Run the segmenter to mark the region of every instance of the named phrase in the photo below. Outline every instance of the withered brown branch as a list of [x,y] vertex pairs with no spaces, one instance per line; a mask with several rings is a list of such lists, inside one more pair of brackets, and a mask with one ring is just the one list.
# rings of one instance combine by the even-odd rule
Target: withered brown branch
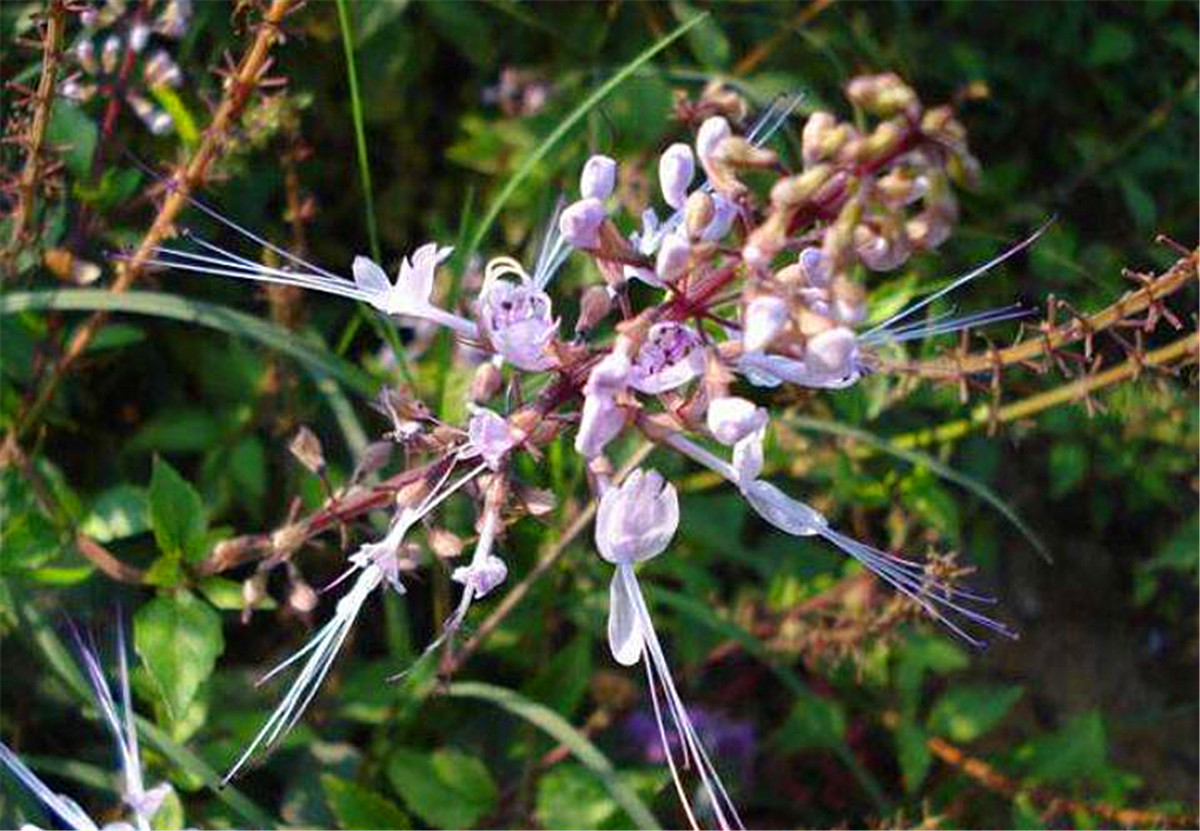
[[[1077,314],[1064,302],[1053,298],[1049,301],[1047,319],[1038,326],[1038,335],[1005,348],[959,353],[913,362],[887,362],[882,366],[886,371],[926,378],[960,380],[973,375],[995,373],[1006,367],[1019,364],[1033,367],[1039,358],[1044,369],[1050,360],[1059,361],[1063,346],[1083,342],[1085,359],[1090,361],[1093,349],[1093,339],[1099,333],[1112,328],[1134,326],[1151,331],[1163,318],[1178,323],[1162,301],[1197,278],[1197,265],[1200,249],[1195,249],[1180,257],[1169,269],[1156,276],[1141,275],[1130,272],[1125,274],[1141,283],[1140,287],[1129,292],[1101,311],[1087,316]],[[1055,319],[1060,309],[1071,317],[1066,323],[1057,324]],[[1136,321],[1134,316],[1146,313],[1145,318]]]
[[942,738],[934,736],[929,738],[926,743],[931,753],[946,764],[958,770],[983,787],[1012,800],[1024,794],[1043,809],[1043,819],[1049,819],[1060,814],[1081,812],[1091,814],[1116,825],[1129,828],[1195,828],[1198,820],[1197,815],[1175,814],[1112,806],[1101,802],[1091,803],[1062,796],[1042,787],[1028,786],[1001,773],[984,760],[969,755],[956,746]]
[[35,208],[35,204],[43,169],[44,144],[55,94],[55,88],[62,51],[62,43],[67,11],[65,0],[51,0],[47,7],[42,40],[41,73],[37,87],[31,98],[31,113],[28,129],[21,142],[25,151],[25,163],[17,183],[17,199],[11,219],[10,241],[2,254],[6,274],[13,274],[17,256],[24,246]]
[[[109,290],[115,293],[126,292],[144,271],[153,251],[171,232],[176,218],[186,205],[191,192],[205,183],[211,166],[220,157],[238,118],[253,92],[262,84],[270,62],[269,52],[282,36],[281,21],[293,7],[295,0],[273,0],[256,28],[252,43],[230,77],[225,80],[223,96],[194,153],[171,177],[171,187],[152,224],[130,257],[119,265],[116,279]],[[20,440],[37,421],[62,381],[86,350],[109,316],[103,312],[95,312],[78,328],[32,402],[7,435],[6,445]]]

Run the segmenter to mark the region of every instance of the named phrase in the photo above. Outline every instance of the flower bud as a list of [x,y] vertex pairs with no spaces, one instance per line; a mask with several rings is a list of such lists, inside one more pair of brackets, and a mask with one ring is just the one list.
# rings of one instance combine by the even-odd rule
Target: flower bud
[[568,243],[577,248],[594,249],[598,247],[600,239],[599,230],[607,215],[604,205],[600,199],[593,197],[579,200],[565,208],[559,218],[559,229],[562,236]]
[[75,57],[83,69],[89,74],[96,74],[98,70],[98,65],[96,61],[94,46],[90,38],[83,38],[75,47]]
[[177,65],[165,51],[159,50],[146,61],[143,71],[143,77],[149,87],[164,85],[175,87],[181,83],[182,75]]
[[807,342],[805,350],[805,366],[815,372],[828,375],[849,375],[852,369],[851,363],[856,347],[856,339],[854,333],[848,328],[843,326],[831,329],[815,336]]
[[102,48],[101,57],[101,65],[105,73],[112,74],[116,70],[121,51],[121,44],[120,39],[114,35],[107,38]]
[[846,95],[850,100],[872,114],[886,118],[901,113],[907,112],[920,105],[915,93],[895,73],[886,73],[877,75],[856,77],[847,84]]
[[579,428],[574,443],[575,450],[587,459],[591,459],[601,454],[605,446],[624,429],[626,418],[624,410],[616,404],[612,397],[600,395],[590,395],[585,397]]
[[831,288],[833,300],[832,311],[836,320],[849,325],[860,323],[866,318],[866,311],[865,293],[863,289],[843,274],[837,274],[834,279]]
[[878,162],[897,152],[906,139],[906,128],[902,122],[893,120],[880,123],[865,140],[862,151],[861,161],[868,162]]
[[135,53],[141,53],[149,41],[150,31],[148,26],[143,23],[139,22],[130,27],[128,43],[130,48]]
[[876,231],[867,225],[858,225],[854,233],[855,248],[860,261],[868,268],[874,271],[889,271],[897,268],[905,262],[911,254],[911,248],[902,226],[881,229],[882,233]]
[[726,396],[715,399],[709,403],[706,420],[709,432],[720,442],[731,447],[747,436],[765,426],[768,418],[767,411],[748,400],[737,396]]
[[683,208],[694,174],[694,160],[691,148],[684,143],[674,143],[660,157],[658,169],[659,182],[664,200],[673,208],[678,210]]
[[778,156],[774,151],[760,147],[740,136],[731,136],[724,139],[717,145],[713,158],[719,163],[730,167],[749,168],[771,168],[778,164]]
[[828,287],[832,276],[832,268],[829,259],[820,248],[813,247],[807,247],[800,252],[797,262],[808,285],[816,287]]
[[613,307],[612,296],[606,286],[590,286],[584,293],[580,301],[580,311],[575,330],[576,334],[582,334],[588,332],[609,315]]
[[677,234],[672,233],[667,235],[661,243],[656,260],[655,270],[658,278],[666,283],[671,283],[683,274],[687,269],[690,257],[690,247],[686,239]]
[[700,239],[712,222],[716,213],[713,197],[701,189],[697,189],[687,199],[684,210],[685,225],[689,239],[696,240]]
[[715,155],[718,145],[725,139],[731,136],[732,132],[728,122],[723,116],[711,116],[702,123],[698,131],[695,144],[696,148],[696,154],[700,159],[702,163],[706,163]]
[[809,117],[802,132],[802,156],[805,167],[810,167],[819,162],[833,158],[850,139],[854,136],[855,132],[849,124],[839,124],[836,118],[828,112],[818,111]]
[[653,558],[666,549],[678,528],[679,520],[678,496],[673,486],[665,481],[658,472],[635,469],[620,485],[609,489],[601,499],[596,518],[595,537],[597,548],[604,559],[613,564],[629,564]]
[[742,344],[745,351],[756,352],[767,348],[788,323],[789,311],[787,303],[782,299],[773,295],[760,295],[750,300],[747,305],[743,320]]
[[811,168],[803,173],[781,179],[775,183],[770,192],[770,202],[775,209],[795,209],[801,206],[829,179],[833,172],[832,165],[822,164]]
[[611,157],[597,154],[590,157],[585,164],[581,174],[580,185],[580,191],[583,199],[591,199],[606,200],[613,192],[615,185],[617,164]]
[[265,572],[257,571],[251,576],[242,582],[242,599],[244,608],[252,609],[266,597],[266,590],[267,576]]
[[500,370],[490,361],[486,361],[477,367],[472,379],[469,395],[472,402],[479,403],[486,402],[498,394],[503,384],[503,376]]
[[715,242],[724,237],[728,232],[738,212],[735,203],[718,193],[712,195],[712,203],[714,207],[714,214],[711,220],[701,235],[702,241]]

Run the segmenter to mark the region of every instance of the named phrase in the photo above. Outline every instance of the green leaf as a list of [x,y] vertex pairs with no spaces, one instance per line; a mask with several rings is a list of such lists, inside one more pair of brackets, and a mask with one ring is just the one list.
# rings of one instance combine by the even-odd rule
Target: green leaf
[[178,793],[172,788],[166,795],[160,807],[151,820],[151,828],[155,831],[179,831],[185,827],[185,816],[184,807]]
[[1079,442],[1060,441],[1053,445],[1050,452],[1049,465],[1050,486],[1049,491],[1051,497],[1059,498],[1071,492],[1082,482],[1087,472],[1089,461],[1088,450]]
[[89,174],[98,136],[98,130],[94,121],[81,109],[60,97],[55,102],[51,110],[46,137],[49,143],[64,149],[61,155],[69,172],[77,178],[85,178]]
[[105,289],[68,289],[50,291],[16,292],[0,295],[0,316],[30,310],[90,311],[118,312],[147,315],[187,322],[250,339],[297,359],[314,375],[333,377],[350,389],[366,397],[373,397],[379,385],[362,370],[331,353],[320,342],[253,316],[212,304],[164,293],[135,291],[115,294]]
[[387,773],[393,786],[413,811],[430,825],[440,828],[467,828],[475,825],[495,808],[498,791],[482,761],[459,751],[448,749],[440,749],[430,753],[397,747],[388,758]]
[[927,635],[916,634],[911,636],[899,652],[895,673],[895,685],[906,713],[914,713],[919,702],[919,695],[926,672],[945,673],[968,666],[968,658],[959,647],[944,638]]
[[907,793],[912,794],[918,790],[926,777],[931,763],[931,754],[926,743],[927,735],[921,727],[907,720],[902,720],[894,732],[897,749],[897,757]]
[[1127,28],[1113,23],[1106,23],[1099,26],[1086,54],[1085,61],[1093,67],[1097,67],[1123,63],[1131,58],[1136,48],[1136,40]]
[[449,696],[485,700],[532,724],[563,745],[596,777],[602,782],[615,801],[620,805],[639,828],[661,828],[656,819],[635,791],[619,777],[611,762],[581,733],[553,710],[525,698],[514,691],[487,684],[474,682],[452,683],[447,691]]
[[[223,611],[241,611],[244,606],[242,584],[226,578],[217,576],[210,576],[199,581],[197,587],[201,594],[217,609]],[[256,610],[271,610],[277,607],[276,601],[267,594],[256,601],[253,607]]]
[[[630,828],[632,823],[600,782],[581,765],[573,763],[556,765],[538,780],[535,802],[535,816],[538,826],[548,829],[613,828]],[[668,781],[662,769],[645,771],[623,771],[618,774],[621,779],[649,800]]]
[[[688,32],[687,39],[690,48],[697,61],[703,66],[715,70],[725,69],[728,65],[731,55],[731,47],[728,39],[717,22],[710,17],[705,19]],[[670,8],[677,21],[683,23],[693,20],[701,13],[685,0],[671,0]]]
[[522,694],[532,699],[546,703],[568,718],[582,701],[592,677],[593,662],[592,657],[592,638],[587,634],[580,633],[523,687]]
[[152,477],[148,495],[149,517],[159,549],[169,558],[180,560],[191,560],[201,558],[205,555],[204,546],[207,524],[203,503],[198,492],[163,459],[155,456]]
[[846,726],[846,718],[841,704],[831,698],[809,693],[797,695],[790,715],[775,737],[781,749],[792,751],[817,748],[822,749],[838,748],[843,746]]
[[149,530],[149,524],[146,488],[122,483],[105,491],[94,501],[80,528],[83,533],[101,543],[128,538]]
[[134,639],[135,647],[171,717],[177,719],[182,717],[202,684],[210,676],[217,658],[225,649],[220,617],[209,605],[185,591],[171,595],[158,597],[141,607],[134,617]]
[[326,803],[337,821],[339,829],[408,829],[412,827],[410,818],[393,801],[374,791],[331,774],[323,774],[320,779]]
[[1065,782],[1074,781],[1094,773],[1104,767],[1106,759],[1106,735],[1102,717],[1098,711],[1092,711],[1074,717],[1053,734],[1036,738],[1017,750],[1016,759],[1023,767],[1031,778],[1049,782]]
[[973,741],[984,735],[1000,723],[1023,694],[1023,688],[1019,686],[963,685],[949,688],[935,704],[929,716],[928,725],[931,732],[947,737],[956,743],[965,743]]
[[141,453],[152,451],[181,454],[202,452],[212,447],[221,437],[222,425],[215,413],[196,407],[183,408],[169,408],[156,413],[146,420],[126,443],[125,450],[131,453]]

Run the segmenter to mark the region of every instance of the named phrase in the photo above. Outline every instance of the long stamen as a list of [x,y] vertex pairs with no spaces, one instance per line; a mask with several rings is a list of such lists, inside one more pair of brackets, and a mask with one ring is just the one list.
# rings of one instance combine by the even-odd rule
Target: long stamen
[[886,329],[875,333],[868,338],[859,339],[870,345],[885,343],[902,343],[912,340],[925,339],[936,336],[1028,317],[1035,314],[1037,310],[1016,304],[957,317],[947,315],[940,315],[928,321],[911,323],[892,329]]
[[954,280],[947,286],[937,291],[877,325],[861,336],[865,338],[900,321],[905,319],[940,298],[982,275],[1007,260],[1028,248],[1042,236],[1054,221],[1053,216],[1026,238],[987,261]]
[[24,763],[8,746],[0,741],[0,762],[31,792],[49,809],[55,813],[75,831],[97,831],[97,826],[75,802],[65,795],[54,792],[35,774]]

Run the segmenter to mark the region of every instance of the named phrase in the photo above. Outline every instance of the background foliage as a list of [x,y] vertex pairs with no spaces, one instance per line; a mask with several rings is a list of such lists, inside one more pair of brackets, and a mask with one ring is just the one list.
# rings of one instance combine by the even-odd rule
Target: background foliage
[[[159,273],[146,307],[113,317],[26,446],[54,510],[12,466],[0,474],[4,516],[0,593],[3,657],[0,734],[98,816],[116,809],[111,761],[61,645],[61,614],[107,629],[116,602],[128,611],[142,664],[135,685],[147,724],[149,766],[181,793],[165,822],[176,827],[269,822],[337,827],[606,826],[682,821],[637,715],[645,708],[641,678],[615,671],[603,643],[606,571],[582,536],[444,690],[420,674],[399,685],[381,684],[425,643],[451,594],[445,568],[435,562],[402,603],[392,597],[364,619],[310,716],[277,754],[226,792],[205,787],[255,731],[279,692],[251,682],[324,616],[290,610],[280,584],[247,625],[240,622],[242,572],[199,579],[193,569],[222,537],[280,526],[294,498],[318,505],[323,484],[288,455],[287,442],[302,423],[321,437],[332,483],[345,481],[365,440],[383,430],[364,393],[399,374],[365,312],[323,296],[269,305],[243,283]],[[1109,824],[1103,806],[1191,813],[1197,800],[1197,407],[1194,369],[1174,378],[1149,374],[1100,396],[1103,413],[1075,405],[922,449],[933,459],[915,465],[829,427],[842,424],[893,440],[965,415],[954,388],[902,388],[882,377],[847,392],[778,400],[798,416],[779,430],[773,463],[819,505],[881,543],[958,549],[976,566],[1023,637],[974,654],[925,623],[835,649],[788,616],[849,581],[869,604],[887,599],[826,550],[767,533],[734,496],[701,476],[687,479],[681,544],[658,564],[648,590],[690,700],[705,713],[750,826],[890,825],[1025,827]],[[473,255],[525,251],[589,152],[606,152],[641,174],[679,129],[669,118],[673,92],[726,76],[760,106],[781,92],[805,91],[803,110],[843,106],[839,85],[856,72],[896,70],[931,103],[974,85],[962,112],[985,178],[964,201],[962,226],[938,256],[920,258],[879,294],[905,294],[982,260],[1053,213],[1059,220],[1032,253],[972,289],[971,308],[1056,295],[1085,310],[1099,308],[1130,287],[1120,268],[1159,270],[1175,258],[1154,236],[1197,242],[1197,22],[1194,4],[886,4],[496,3],[369,3],[344,6],[361,100],[350,97],[338,5],[312,4],[290,18],[270,75],[287,80],[286,92],[251,107],[203,197],[251,228],[337,269],[377,242],[389,264],[427,238],[458,242],[453,273],[469,271]],[[221,87],[209,70],[244,47],[246,13],[203,2],[175,54],[186,75],[175,136],[151,137],[130,117],[119,123],[102,177],[89,168],[98,136],[95,112],[57,102],[49,132],[66,166],[35,251],[65,246],[109,270],[105,252],[136,241],[154,212],[154,184],[123,153],[166,164],[186,153]],[[43,355],[78,323],[78,313],[32,310],[0,316],[4,426],[11,426]],[[581,472],[564,452],[524,475],[561,495],[553,515],[516,526],[504,548],[519,578],[579,508]],[[590,92],[702,7],[712,15],[631,75],[547,152],[543,142]],[[439,340],[415,364],[415,386],[452,417],[468,379]],[[147,586],[124,586],[95,571],[71,543],[77,528],[147,572]],[[524,69],[549,97],[537,113],[503,113],[489,94],[507,67]],[[333,533],[297,558],[307,581],[318,586],[338,572],[342,549]],[[1044,540],[1052,565],[979,492],[997,493]],[[31,253],[5,290],[53,287],[57,279]],[[46,819],[4,780],[0,824]],[[1014,786],[1010,791],[970,778],[944,748],[984,761]],[[31,82],[38,60],[5,44],[4,75]],[[5,41],[28,32],[34,5],[4,4]],[[1006,398],[1050,387],[1056,381],[1018,370],[1004,382]],[[311,203],[298,232],[285,197],[291,170]],[[367,200],[356,144],[355,109],[361,116],[373,200]],[[519,171],[525,173],[489,229],[487,210]],[[1194,328],[1194,285],[1172,304]],[[940,475],[944,464],[971,478],[966,490]],[[1073,810],[1047,811],[1048,795],[1074,799]],[[595,279],[577,262],[565,280]],[[186,222],[213,231],[195,211]]]

